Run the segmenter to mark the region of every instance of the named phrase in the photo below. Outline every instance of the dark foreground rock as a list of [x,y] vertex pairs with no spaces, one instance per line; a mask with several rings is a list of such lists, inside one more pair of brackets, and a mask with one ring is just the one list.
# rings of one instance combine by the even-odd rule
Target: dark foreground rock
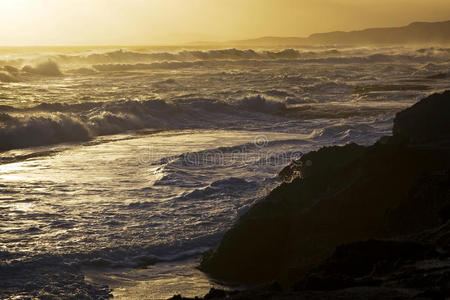
[[[275,283],[259,286],[243,291],[227,291],[212,289],[205,297],[193,299],[443,299],[448,299],[450,292],[450,220],[444,224],[435,228],[413,235],[405,236],[396,240],[375,240],[359,241],[337,247],[332,256],[327,259],[324,263],[313,269],[301,280],[283,290],[279,284]],[[178,295],[171,299],[187,300],[191,299]]]
[[405,110],[398,113],[395,120],[393,130],[393,135],[406,140],[411,143],[418,143],[436,140],[444,140],[449,137],[450,129],[450,100],[450,91],[447,91],[441,94],[434,94]]
[[308,154],[282,171],[283,183],[248,211],[226,234],[217,249],[205,255],[200,268],[218,279],[236,283],[255,284],[278,282],[284,287],[284,292],[261,288],[240,292],[211,291],[204,299],[267,299],[389,299],[394,298],[443,299],[450,294],[450,224],[450,91],[424,99],[396,116],[392,137],[383,138],[373,146],[365,147],[352,144],[340,147],[328,147]]

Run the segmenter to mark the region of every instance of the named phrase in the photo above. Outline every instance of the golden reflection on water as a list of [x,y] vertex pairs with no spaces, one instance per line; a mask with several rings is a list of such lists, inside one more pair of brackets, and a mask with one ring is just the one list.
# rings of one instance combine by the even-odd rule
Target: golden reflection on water
[[209,277],[195,268],[199,263],[195,260],[181,262],[161,263],[151,266],[146,269],[120,270],[101,272],[97,270],[83,270],[88,281],[99,284],[108,284],[113,290],[114,299],[128,300],[155,299],[167,299],[177,294],[181,294],[186,297],[204,296],[212,287],[225,288],[213,282]]
[[36,206],[32,203],[15,203],[10,206],[12,209],[13,210],[23,212],[27,212],[33,210],[33,207]]
[[[27,174],[23,172],[20,172],[26,169],[27,169],[26,162],[19,162],[17,163],[12,163],[8,164],[0,165],[0,180],[3,181],[26,181],[26,176],[23,174]],[[15,174],[18,173],[20,174]]]

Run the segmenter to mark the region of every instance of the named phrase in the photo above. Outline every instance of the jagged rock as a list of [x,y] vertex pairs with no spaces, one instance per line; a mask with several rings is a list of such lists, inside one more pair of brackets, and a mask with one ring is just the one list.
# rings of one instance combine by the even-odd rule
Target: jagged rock
[[321,149],[306,154],[297,161],[285,167],[279,174],[282,181],[289,182],[295,179],[296,175],[303,178],[315,176],[330,176],[335,172],[346,166],[350,163],[358,159],[364,152],[365,147],[353,143],[342,147],[334,146],[321,148]]
[[292,276],[300,276],[329,256],[337,245],[362,239],[388,237],[396,233],[389,230],[386,217],[390,212],[404,202],[414,185],[422,175],[438,168],[449,167],[448,161],[444,166],[442,158],[450,151],[437,150],[433,151],[407,147],[401,144],[378,144],[366,149],[361,157],[335,170],[331,167],[329,172],[324,168],[322,172],[303,178],[299,178],[288,184],[283,184],[272,192],[267,198],[256,205],[226,234],[218,248],[202,262],[202,269],[222,279],[250,283],[255,283],[279,279],[290,282]]
[[[287,285],[304,278],[309,272],[325,262],[337,246],[361,240],[390,238],[400,235],[409,234],[441,224],[445,219],[448,208],[445,196],[431,194],[432,200],[427,202],[428,187],[434,191],[443,179],[437,179],[436,172],[446,173],[450,168],[450,145],[445,142],[450,133],[449,92],[429,96],[396,116],[394,130],[394,137],[382,139],[373,146],[365,147],[352,144],[341,147],[330,147],[309,153],[286,169],[282,176],[288,179],[295,170],[302,175],[284,183],[275,189],[264,199],[252,207],[225,235],[218,248],[206,255],[199,268],[218,278],[228,281],[253,284],[278,280]],[[407,212],[406,206],[415,212],[405,224],[411,224],[415,218],[417,224],[409,227],[396,224],[397,215]],[[356,283],[343,278],[336,278],[341,286]],[[441,241],[447,241],[447,235],[441,235]],[[369,269],[373,268],[373,262],[364,266]],[[416,197],[421,191],[426,192],[423,197]],[[421,218],[421,213],[429,212],[427,217]]]

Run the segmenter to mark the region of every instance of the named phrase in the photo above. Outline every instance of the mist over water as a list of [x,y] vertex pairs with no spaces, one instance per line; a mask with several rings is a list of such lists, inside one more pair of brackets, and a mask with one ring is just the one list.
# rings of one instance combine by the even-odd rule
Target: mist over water
[[[40,283],[58,287],[63,283],[53,281],[51,274],[80,275],[79,266],[95,271],[120,273],[122,278],[129,279],[139,273],[139,283],[147,281],[157,290],[157,280],[162,272],[192,272],[192,264],[205,250],[215,247],[224,231],[253,203],[279,182],[277,174],[284,166],[303,153],[326,145],[350,143],[371,144],[381,136],[390,134],[394,114],[428,94],[449,87],[450,50],[445,48],[385,48],[236,49],[158,51],[153,49],[67,50],[16,52],[0,51],[0,257],[5,264],[0,265],[0,277],[8,282],[8,296],[23,292],[23,286],[40,278]],[[193,287],[186,282],[180,284],[185,295],[195,295],[209,287],[207,278],[203,278],[204,287]],[[160,292],[159,296],[169,296],[181,291],[174,287]],[[6,275],[32,269],[25,279]],[[84,281],[76,276],[80,288],[84,287]],[[187,258],[191,260],[187,267],[182,267]],[[166,263],[161,270],[156,266]]]

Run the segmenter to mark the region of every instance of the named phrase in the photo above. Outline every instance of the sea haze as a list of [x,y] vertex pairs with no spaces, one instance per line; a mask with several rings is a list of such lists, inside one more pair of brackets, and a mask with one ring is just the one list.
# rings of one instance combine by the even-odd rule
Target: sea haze
[[29,296],[39,284],[59,289],[68,296],[84,291],[89,295],[100,298],[108,292],[100,284],[108,284],[118,298],[141,298],[150,294],[159,299],[180,293],[187,297],[203,294],[215,283],[194,268],[203,252],[216,247],[222,235],[241,214],[279,182],[278,173],[282,168],[308,151],[327,145],[340,145],[352,142],[368,145],[391,132],[394,115],[430,93],[442,90],[450,85],[450,49],[391,47],[267,49],[163,49],[137,47],[124,49],[50,48],[0,49],[0,278],[4,283],[0,297]]

